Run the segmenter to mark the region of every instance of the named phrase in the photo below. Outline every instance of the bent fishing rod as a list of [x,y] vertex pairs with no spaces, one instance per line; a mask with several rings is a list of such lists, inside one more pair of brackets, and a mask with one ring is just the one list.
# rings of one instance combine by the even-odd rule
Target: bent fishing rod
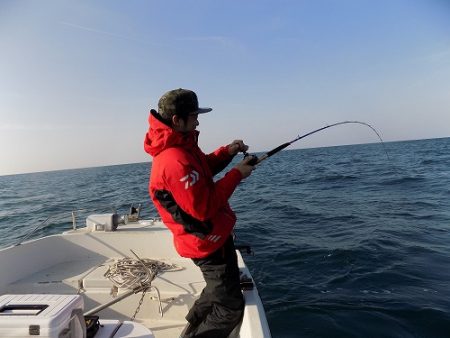
[[288,142],[284,143],[269,151],[265,154],[259,158],[255,155],[248,154],[247,152],[244,152],[244,157],[250,156],[254,157],[247,163],[250,165],[255,165],[260,163],[275,154],[294,143],[304,138],[321,131],[335,126],[347,124],[359,124],[364,125],[368,127],[375,132],[381,143],[388,159],[390,158],[388,154],[383,140],[378,132],[375,128],[368,124],[364,122],[356,121],[343,121],[337,123],[331,124],[317,129],[302,135],[297,136],[296,138]]

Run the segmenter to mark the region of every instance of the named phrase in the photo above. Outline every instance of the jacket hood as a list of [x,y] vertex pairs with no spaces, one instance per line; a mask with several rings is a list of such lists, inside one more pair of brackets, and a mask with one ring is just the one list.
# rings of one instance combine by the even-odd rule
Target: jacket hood
[[176,131],[162,121],[156,111],[151,110],[148,120],[149,122],[149,128],[146,134],[144,142],[144,150],[153,157],[156,156],[164,150],[171,147],[182,147],[189,148],[197,144],[199,132],[197,130],[187,133],[183,133]]

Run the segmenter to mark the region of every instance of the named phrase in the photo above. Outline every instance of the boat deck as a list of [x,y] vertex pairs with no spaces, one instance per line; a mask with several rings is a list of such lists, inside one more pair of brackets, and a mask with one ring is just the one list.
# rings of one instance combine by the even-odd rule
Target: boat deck
[[[186,323],[184,318],[189,309],[200,294],[205,284],[201,272],[190,259],[180,257],[175,250],[172,241],[172,235],[161,222],[147,221],[141,221],[121,226],[114,232],[96,231],[92,232],[86,228],[82,228],[26,242],[20,245],[0,250],[0,266],[2,270],[0,277],[0,294],[79,294],[83,296],[85,313],[110,302],[130,292],[129,289],[116,287],[105,275],[109,266],[119,259],[126,257],[134,258],[132,250],[142,259],[146,258],[177,266],[177,269],[162,272],[156,276],[140,305],[142,292],[135,293],[95,313],[102,319],[111,319],[129,322],[139,307],[135,321],[150,329],[156,338],[169,338],[178,337]],[[242,325],[229,337],[271,337],[263,308],[256,288],[243,292],[246,303]],[[247,276],[251,276],[239,252],[237,252],[239,267]],[[160,311],[160,305],[162,309],[162,317]]]
[[[184,317],[195,300],[199,295],[205,284],[200,271],[190,260],[179,257],[172,247],[170,233],[160,224],[153,225],[136,223],[128,226],[123,226],[114,232],[90,232],[85,228],[67,232],[62,236],[50,236],[32,243],[27,243],[27,248],[10,248],[22,254],[15,257],[16,264],[28,264],[33,260],[35,268],[27,270],[33,272],[16,278],[10,276],[11,281],[1,286],[1,294],[27,294],[31,293],[42,294],[82,294],[84,299],[84,307],[86,311],[114,300],[113,294],[119,296],[129,289],[117,289],[109,279],[104,276],[110,265],[120,258],[133,257],[130,248],[141,258],[149,258],[176,265],[180,268],[175,271],[168,271],[160,273],[151,284],[158,289],[163,313],[162,318],[159,312],[158,292],[153,288],[147,292],[135,320],[150,328],[156,337],[176,337],[186,324]],[[130,320],[138,306],[143,292],[139,292],[99,312],[100,318],[112,318],[122,320]],[[41,255],[43,246],[54,246],[55,250],[49,251],[62,253],[59,257],[46,254]]]

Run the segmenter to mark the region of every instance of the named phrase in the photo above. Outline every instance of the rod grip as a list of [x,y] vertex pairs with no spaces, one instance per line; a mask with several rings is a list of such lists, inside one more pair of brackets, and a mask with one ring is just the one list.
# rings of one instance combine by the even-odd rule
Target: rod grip
[[269,157],[285,148],[291,144],[291,142],[287,142],[273,149],[266,153],[267,157]]

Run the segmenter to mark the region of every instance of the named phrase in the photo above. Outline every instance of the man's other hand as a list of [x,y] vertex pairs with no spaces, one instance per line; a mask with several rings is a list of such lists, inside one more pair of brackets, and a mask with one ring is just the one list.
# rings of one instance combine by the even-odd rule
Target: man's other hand
[[228,145],[228,151],[231,156],[233,156],[240,152],[245,152],[247,151],[249,147],[247,145],[246,146],[242,140],[234,140],[233,142]]

